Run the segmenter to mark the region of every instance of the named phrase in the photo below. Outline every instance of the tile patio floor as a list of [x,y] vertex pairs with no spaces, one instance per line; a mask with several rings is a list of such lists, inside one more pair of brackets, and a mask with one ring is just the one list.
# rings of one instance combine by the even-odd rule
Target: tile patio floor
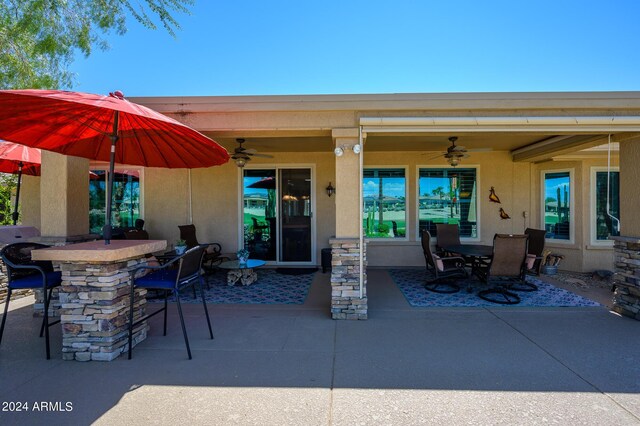
[[[110,363],[79,363],[44,359],[44,343],[37,338],[38,320],[32,318],[29,299],[14,303],[0,352],[0,402],[72,402],[73,412],[0,412],[0,425],[138,424],[291,425],[524,424],[550,423],[608,425],[640,424],[640,323],[611,314],[606,308],[411,308],[385,271],[370,269],[369,274],[369,321],[334,321],[329,318],[329,274],[317,274],[305,305],[211,305],[216,339],[208,341],[200,305],[185,305],[194,360],[188,361],[174,309],[169,320],[169,336],[161,336],[161,317],[152,318],[149,338],[134,350],[134,360],[119,359]],[[54,329],[52,354],[60,352],[60,331]]]

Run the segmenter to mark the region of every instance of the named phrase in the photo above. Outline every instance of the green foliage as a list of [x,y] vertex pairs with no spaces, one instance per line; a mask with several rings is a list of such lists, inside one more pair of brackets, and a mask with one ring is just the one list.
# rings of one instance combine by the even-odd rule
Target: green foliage
[[0,173],[0,225],[13,225],[12,214],[14,207],[12,200],[12,195],[16,188],[17,184],[17,175]]
[[385,235],[388,235],[390,228],[390,227],[388,224],[384,223],[380,223],[378,226],[378,230],[377,228],[378,233]]
[[102,36],[113,31],[120,35],[126,32],[126,14],[128,13],[148,29],[158,28],[152,18],[156,18],[170,34],[175,36],[175,30],[181,28],[171,14],[172,12],[189,13],[189,6],[193,5],[194,0],[145,0],[141,2],[125,0],[0,0],[0,89],[20,89],[24,88],[51,89],[72,88],[74,77],[69,68],[77,51],[88,57],[95,45],[104,50],[109,47]]

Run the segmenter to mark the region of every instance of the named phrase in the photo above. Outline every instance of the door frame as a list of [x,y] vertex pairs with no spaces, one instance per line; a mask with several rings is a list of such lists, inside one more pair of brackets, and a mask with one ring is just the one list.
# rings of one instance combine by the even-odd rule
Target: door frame
[[[316,210],[316,199],[318,195],[315,185],[316,179],[316,165],[308,163],[261,163],[257,164],[247,164],[242,168],[238,168],[238,184],[237,193],[239,194],[237,207],[238,215],[238,248],[244,247],[244,231],[243,227],[244,221],[244,169],[253,170],[270,169],[275,170],[277,183],[276,194],[278,201],[276,208],[276,214],[278,219],[276,222],[276,261],[267,261],[267,265],[271,265],[278,266],[282,265],[293,266],[313,266],[317,265],[317,255],[316,257],[317,245]],[[280,262],[281,229],[280,222],[280,202],[282,195],[278,175],[280,169],[309,169],[311,181],[310,184],[311,192],[311,260],[307,262]]]

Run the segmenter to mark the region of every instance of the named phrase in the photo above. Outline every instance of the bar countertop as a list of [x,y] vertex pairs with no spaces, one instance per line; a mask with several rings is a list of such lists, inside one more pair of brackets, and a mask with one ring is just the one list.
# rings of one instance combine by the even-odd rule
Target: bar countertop
[[45,260],[63,262],[73,262],[104,263],[115,262],[141,256],[146,254],[165,250],[167,246],[167,240],[111,240],[110,245],[105,245],[104,240],[88,242],[33,250],[32,255],[32,260]]

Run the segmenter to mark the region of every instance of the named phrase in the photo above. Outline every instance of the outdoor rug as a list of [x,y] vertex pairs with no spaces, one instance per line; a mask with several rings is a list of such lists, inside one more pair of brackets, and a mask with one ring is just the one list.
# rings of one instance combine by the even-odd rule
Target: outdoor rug
[[[258,281],[248,286],[244,286],[239,283],[233,286],[227,285],[226,271],[219,270],[207,277],[210,289],[204,286],[205,298],[207,303],[218,304],[303,304],[307,296],[314,277],[314,273],[302,275],[287,275],[279,274],[273,269],[257,269]],[[202,303],[199,292],[197,298],[193,297],[192,287],[187,287],[180,292],[181,303]],[[160,302],[164,299],[149,297],[149,302]],[[172,296],[168,300],[173,301]]]
[[[466,290],[467,280],[461,279],[456,282],[462,288],[459,292],[451,294],[441,294],[428,291],[424,288],[424,284],[427,279],[432,279],[432,275],[423,269],[390,269],[389,273],[395,283],[399,288],[410,305],[414,307],[492,307],[505,306],[486,301],[478,297],[477,293],[479,288],[489,288],[477,280],[471,279],[473,290],[470,294]],[[600,306],[600,304],[565,290],[546,283],[538,279],[528,276],[526,280],[538,285],[538,290],[533,292],[516,292],[522,300],[519,304],[509,306],[516,307],[575,307]]]

